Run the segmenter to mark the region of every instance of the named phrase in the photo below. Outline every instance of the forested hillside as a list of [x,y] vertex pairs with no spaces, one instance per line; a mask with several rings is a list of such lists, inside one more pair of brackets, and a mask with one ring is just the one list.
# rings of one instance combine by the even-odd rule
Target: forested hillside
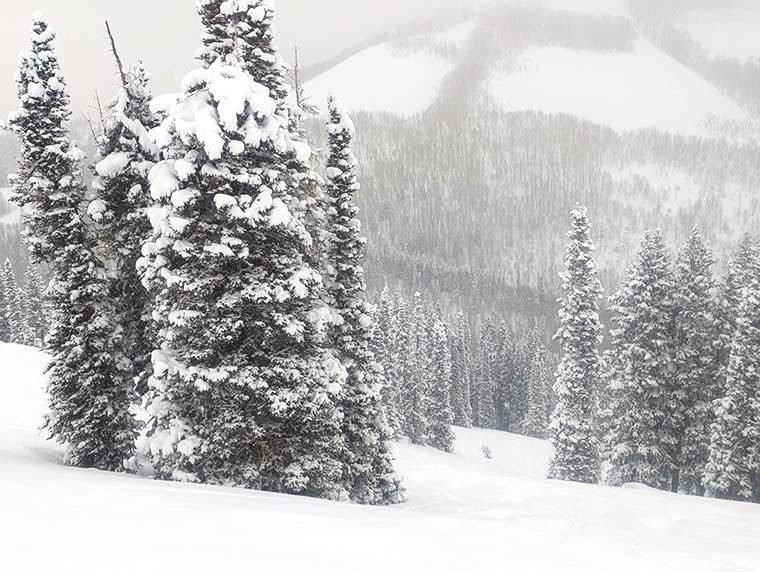
[[[696,223],[703,228],[722,264],[745,230],[757,230],[758,171],[758,61],[711,54],[680,23],[686,12],[675,10],[666,17],[642,1],[619,13],[570,12],[545,8],[496,7],[469,21],[435,28],[360,52],[307,84],[307,92],[321,104],[324,83],[339,92],[345,84],[347,105],[354,107],[363,192],[363,217],[371,256],[369,280],[375,292],[387,283],[412,291],[426,289],[447,308],[530,318],[541,315],[552,321],[568,211],[578,201],[590,207],[602,281],[612,291],[619,283],[645,229],[662,227],[671,246],[682,241]],[[563,83],[562,64],[596,74],[592,84],[575,86]],[[631,90],[625,79],[606,72],[620,66],[645,83]],[[399,106],[400,94],[416,92],[416,104]],[[587,114],[592,119],[615,117],[615,122],[592,121],[571,113]],[[596,107],[586,111],[568,92]],[[553,99],[546,94],[552,90],[564,94]],[[352,80],[359,72],[365,84]]]

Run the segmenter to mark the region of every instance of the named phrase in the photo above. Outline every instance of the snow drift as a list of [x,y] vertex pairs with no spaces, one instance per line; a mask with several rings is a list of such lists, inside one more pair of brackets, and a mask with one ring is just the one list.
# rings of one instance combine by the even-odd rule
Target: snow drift
[[[259,569],[281,572],[310,571],[501,571],[507,570],[580,572],[639,571],[751,572],[760,569],[755,532],[760,529],[760,506],[673,495],[636,486],[620,489],[543,480],[549,449],[544,441],[491,431],[458,429],[455,455],[405,444],[397,444],[398,467],[405,478],[409,501],[399,507],[373,508],[220,487],[171,483],[62,466],[62,452],[38,433],[44,412],[45,358],[38,350],[0,343],[0,569],[82,571]],[[490,461],[481,454],[484,443],[493,451]]]

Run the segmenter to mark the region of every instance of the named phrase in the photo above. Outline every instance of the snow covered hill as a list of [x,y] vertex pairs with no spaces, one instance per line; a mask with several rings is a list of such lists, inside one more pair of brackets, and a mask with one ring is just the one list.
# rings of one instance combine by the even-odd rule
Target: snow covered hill
[[646,40],[638,39],[633,50],[624,52],[602,52],[554,47],[533,48],[520,57],[511,71],[498,71],[491,76],[488,87],[491,95],[508,111],[535,110],[547,113],[565,113],[611,127],[619,132],[650,128],[688,135],[712,135],[706,124],[712,118],[737,121],[748,121],[748,115],[740,106],[695,72],[671,58]]
[[[547,481],[542,478],[549,452],[546,442],[491,431],[457,430],[457,450],[454,456],[405,444],[396,446],[399,469],[405,477],[409,501],[394,508],[371,508],[218,487],[157,482],[136,477],[63,467],[61,451],[37,433],[44,410],[44,355],[33,349],[0,343],[0,570],[115,571],[138,570],[266,570],[274,572],[444,571],[637,572],[756,572],[760,567],[756,534],[760,527],[760,506],[672,495],[636,487],[616,489]],[[493,451],[491,461],[482,456],[483,443]]]
[[[715,132],[714,125],[729,122],[736,124],[748,122],[750,118],[742,106],[697,72],[680,63],[646,39],[638,30],[634,30],[633,45],[624,50],[584,49],[574,46],[511,43],[502,37],[500,50],[489,54],[490,59],[481,63],[488,70],[484,77],[472,75],[472,92],[490,95],[506,111],[534,110],[552,114],[564,113],[624,132],[639,129],[654,128],[673,133],[708,136],[724,134]],[[438,98],[446,96],[445,78],[462,65],[463,54],[489,34],[510,35],[509,22],[496,27],[489,22],[472,20],[435,32],[422,33],[400,40],[389,41],[361,51],[306,84],[307,91],[318,105],[325,101],[330,90],[338,93],[353,111],[384,112],[406,117],[427,110]],[[621,16],[625,12],[617,5],[581,3],[574,8],[597,14]],[[562,9],[561,3],[543,0],[544,9]],[[755,34],[744,33],[748,43],[754,42]],[[726,31],[735,29],[729,21]]]

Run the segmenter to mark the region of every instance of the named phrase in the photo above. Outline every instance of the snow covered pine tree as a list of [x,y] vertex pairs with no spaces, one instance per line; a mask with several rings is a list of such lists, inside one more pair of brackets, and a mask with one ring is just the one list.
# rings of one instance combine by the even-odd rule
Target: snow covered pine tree
[[428,444],[433,447],[446,452],[452,452],[455,437],[452,430],[452,425],[454,417],[450,401],[452,364],[446,325],[438,316],[432,321],[431,336],[431,383],[427,414],[428,422]]
[[153,109],[166,117],[153,135],[165,158],[150,171],[151,195],[158,204],[150,209],[156,237],[144,246],[144,281],[157,295],[154,314],[158,319],[160,349],[154,352],[148,402],[154,425],[147,443],[159,477],[231,485],[335,499],[347,497],[343,476],[340,400],[346,377],[345,367],[324,346],[327,310],[322,303],[324,288],[320,272],[312,263],[315,238],[308,225],[304,185],[316,179],[308,168],[309,146],[290,137],[285,70],[271,40],[272,2],[202,0],[197,4],[205,30],[200,56],[205,66],[185,76],[179,97],[162,97]]
[[676,389],[671,419],[678,420],[680,440],[675,464],[673,490],[701,495],[705,492],[702,481],[707,460],[710,440],[710,426],[713,420],[712,402],[719,397],[719,352],[716,344],[719,334],[719,327],[715,315],[715,283],[712,271],[714,260],[698,228],[694,228],[690,234],[676,261],[675,288],[673,299],[674,323],[674,360]]
[[28,329],[27,325],[23,298],[10,260],[6,259],[3,265],[2,272],[3,291],[6,302],[5,317],[7,321],[8,333],[8,342],[18,344],[26,344],[30,342],[31,335]]
[[746,236],[739,251],[730,264],[727,275],[733,284],[745,284],[739,295],[740,302],[736,319],[736,328],[732,340],[729,365],[726,371],[726,386],[724,396],[715,403],[715,419],[711,427],[711,436],[708,461],[703,482],[708,496],[726,499],[760,502],[760,257]]
[[403,491],[393,468],[393,460],[390,448],[390,429],[382,407],[383,370],[371,350],[372,338],[372,310],[366,299],[366,287],[363,267],[365,239],[361,235],[361,228],[354,196],[359,189],[356,172],[357,163],[350,146],[354,133],[354,125],[340,101],[332,95],[328,101],[328,125],[329,152],[326,169],[328,206],[327,213],[327,227],[330,238],[328,253],[329,280],[327,279],[329,299],[339,318],[331,330],[332,346],[343,363],[348,374],[341,400],[345,442],[344,479],[352,500],[364,504],[390,504],[403,501]]
[[121,62],[117,59],[123,84],[107,113],[99,142],[95,177],[92,184],[94,198],[87,209],[99,232],[99,251],[109,267],[109,285],[113,313],[112,322],[118,325],[121,331],[120,360],[126,377],[134,381],[138,393],[144,393],[150,370],[150,356],[153,349],[153,328],[150,319],[150,300],[137,268],[144,242],[150,237],[151,227],[147,212],[150,201],[148,173],[159,157],[158,147],[149,139],[148,132],[158,125],[149,108],[150,99],[149,76],[141,62],[134,71],[128,72],[122,69]]
[[565,260],[565,270],[561,277],[563,293],[559,315],[561,326],[555,337],[561,343],[562,355],[554,388],[558,402],[552,416],[549,432],[554,451],[550,463],[548,478],[591,483],[599,481],[599,448],[592,423],[595,404],[595,391],[601,376],[601,360],[599,354],[602,327],[599,316],[599,305],[603,292],[593,257],[594,249],[590,234],[590,225],[586,207],[577,206],[571,213],[571,229],[567,235],[570,239]]
[[610,412],[606,415],[610,425],[605,440],[605,454],[610,466],[607,478],[610,485],[621,485],[631,481],[666,490],[671,490],[673,461],[679,440],[677,429],[669,421],[673,405],[674,388],[672,354],[673,337],[672,314],[672,294],[674,283],[670,267],[671,263],[662,232],[647,232],[636,262],[630,270],[626,281],[612,299],[613,320],[617,327],[612,332],[612,349],[609,354],[609,373]]
[[48,292],[53,321],[46,343],[51,356],[48,385],[50,412],[46,423],[52,437],[67,446],[66,463],[82,467],[121,470],[125,459],[132,455],[137,426],[129,411],[132,396],[128,384],[117,369],[114,346],[118,342],[108,309],[109,299],[104,269],[94,253],[94,242],[79,211],[86,196],[77,164],[83,155],[70,141],[64,126],[70,115],[65,84],[53,47],[54,36],[40,12],[33,16],[32,50],[22,56],[16,80],[21,107],[9,117],[9,125],[19,139],[21,151],[17,173],[10,178],[15,200],[24,210],[25,237],[33,260],[50,264],[53,276]]

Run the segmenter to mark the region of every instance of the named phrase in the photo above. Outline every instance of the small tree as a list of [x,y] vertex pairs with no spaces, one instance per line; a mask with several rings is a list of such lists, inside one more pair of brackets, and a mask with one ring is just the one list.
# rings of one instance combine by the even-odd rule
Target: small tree
[[446,327],[440,318],[434,319],[431,331],[431,364],[432,368],[430,393],[427,416],[429,421],[428,442],[431,446],[446,452],[452,452],[455,437],[452,430],[453,414],[450,401],[451,375],[451,358]]
[[549,376],[546,349],[541,339],[541,331],[535,327],[531,333],[531,341],[529,347],[531,348],[530,363],[528,373],[528,389],[527,410],[522,429],[525,435],[538,438],[545,438],[549,423],[547,409],[547,380]]
[[454,417],[453,423],[462,427],[472,427],[471,383],[472,375],[472,360],[469,325],[463,313],[460,312],[457,317],[455,329],[451,338],[452,371],[451,392],[451,401]]

